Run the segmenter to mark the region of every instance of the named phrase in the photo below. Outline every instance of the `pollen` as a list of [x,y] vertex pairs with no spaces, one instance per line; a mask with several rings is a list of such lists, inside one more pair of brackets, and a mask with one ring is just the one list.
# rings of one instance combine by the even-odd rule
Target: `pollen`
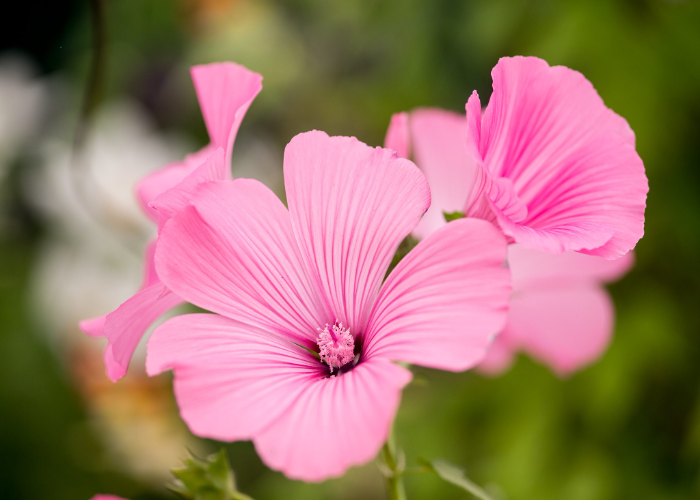
[[332,325],[326,324],[324,329],[320,333],[317,339],[317,343],[320,349],[319,353],[320,359],[330,366],[330,371],[333,372],[334,368],[339,368],[345,365],[354,359],[354,339],[349,330],[344,328],[342,323],[336,322]]

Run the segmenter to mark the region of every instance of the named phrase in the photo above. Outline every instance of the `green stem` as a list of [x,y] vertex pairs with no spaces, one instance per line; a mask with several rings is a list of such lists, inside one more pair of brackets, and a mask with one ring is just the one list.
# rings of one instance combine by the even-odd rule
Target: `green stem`
[[379,458],[383,466],[381,468],[384,475],[389,500],[407,500],[403,479],[401,467],[397,459],[396,451],[392,433],[380,452]]

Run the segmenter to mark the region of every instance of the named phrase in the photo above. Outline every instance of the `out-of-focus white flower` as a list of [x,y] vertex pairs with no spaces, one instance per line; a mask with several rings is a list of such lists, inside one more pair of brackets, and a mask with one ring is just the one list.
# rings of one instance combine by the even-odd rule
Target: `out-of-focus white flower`
[[24,190],[30,202],[47,222],[48,237],[39,255],[35,273],[35,304],[48,329],[63,336],[68,333],[83,338],[77,327],[78,320],[111,310],[138,288],[141,278],[141,253],[152,232],[152,226],[139,208],[134,195],[134,184],[146,173],[182,156],[186,148],[156,132],[134,104],[118,103],[107,107],[96,115],[82,149],[74,155],[71,141],[48,138],[40,147],[40,166],[25,177]]
[[36,78],[36,70],[28,60],[17,54],[5,54],[0,57],[0,180],[6,175],[9,165],[30,137],[34,136],[41,122],[41,118],[44,113],[48,99],[47,90],[43,82]]

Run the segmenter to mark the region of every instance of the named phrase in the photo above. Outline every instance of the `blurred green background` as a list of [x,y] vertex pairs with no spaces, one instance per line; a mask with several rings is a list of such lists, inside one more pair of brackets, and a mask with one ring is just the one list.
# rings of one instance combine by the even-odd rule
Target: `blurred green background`
[[[609,106],[631,123],[650,183],[645,236],[637,246],[637,266],[624,280],[611,286],[617,309],[617,328],[611,347],[601,360],[564,381],[523,355],[509,372],[496,378],[420,370],[427,382],[406,389],[396,425],[397,439],[412,464],[417,456],[442,457],[465,466],[470,477],[502,499],[700,499],[700,136],[700,4],[693,1],[629,0],[432,1],[216,0],[101,0],[22,3],[0,34],[0,498],[84,500],[101,491],[138,500],[175,498],[162,485],[188,447],[205,454],[218,446],[190,436],[177,418],[168,376],[147,380],[137,358],[125,380],[114,386],[103,376],[99,341],[86,338],[76,329],[78,319],[107,312],[138,286],[139,251],[149,232],[132,201],[131,184],[136,177],[205,144],[207,139],[187,70],[193,64],[232,59],[264,75],[264,87],[242,124],[233,156],[234,175],[258,177],[280,193],[283,146],[296,134],[314,128],[380,145],[392,113],[426,105],[462,111],[471,90],[490,96],[490,70],[502,55],[535,55],[584,72]],[[257,499],[384,498],[381,478],[373,464],[350,471],[344,478],[313,486],[291,481],[263,467],[249,442],[226,445],[241,489]],[[409,499],[460,499],[466,495],[428,474],[407,478]],[[103,46],[99,54],[96,93],[86,99],[95,35],[91,5],[101,7]],[[84,154],[71,153],[81,108],[91,113]]]

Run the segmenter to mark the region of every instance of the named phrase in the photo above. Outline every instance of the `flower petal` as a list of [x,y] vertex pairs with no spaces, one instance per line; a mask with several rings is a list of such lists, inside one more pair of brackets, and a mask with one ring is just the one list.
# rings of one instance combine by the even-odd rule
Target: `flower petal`
[[[212,145],[208,145],[199,151],[193,154],[187,155],[183,161],[175,162],[166,165],[142,178],[136,185],[136,195],[140,205],[145,214],[158,223],[160,216],[155,209],[149,205],[160,195],[179,184],[210,157],[217,150]],[[230,176],[230,170],[227,168],[227,175]]]
[[409,116],[407,112],[394,113],[391,119],[385,138],[384,147],[395,151],[399,157],[408,159],[411,151],[411,140],[408,122]]
[[514,360],[514,354],[517,349],[510,345],[506,336],[499,334],[490,345],[484,358],[475,368],[480,373],[486,375],[497,375],[506,371],[512,364]]
[[444,226],[426,238],[399,263],[386,280],[368,323],[364,353],[365,358],[382,357],[430,367],[456,371],[468,369],[481,361],[491,340],[501,329],[505,321],[510,291],[510,272],[503,266],[506,255],[506,243],[502,234],[490,223],[476,219],[459,219]]
[[304,270],[287,209],[271,191],[258,181],[247,179],[237,179],[232,181],[210,182],[199,186],[191,204],[166,222],[161,232],[156,253],[156,267],[160,278],[174,292],[193,304],[264,330],[278,333],[308,346],[315,345],[316,329],[327,321],[327,315],[319,300],[319,296]]
[[352,137],[329,137],[323,132],[314,131],[294,137],[285,150],[284,171],[288,202],[296,237],[308,268],[327,299],[331,316],[325,320],[331,322],[337,319],[349,327],[354,334],[362,332],[372,304],[398,245],[410,233],[430,205],[430,191],[424,176],[410,161],[397,158],[392,151],[380,148],[371,148]]
[[502,334],[513,345],[521,348],[532,356],[548,365],[560,375],[567,375],[596,360],[603,354],[609,343],[612,334],[614,310],[610,297],[606,291],[598,287],[585,285],[577,287],[531,291],[513,297],[506,327]]
[[613,259],[625,255],[643,235],[644,210],[648,185],[643,164],[634,148],[634,136],[625,120],[606,107],[589,81],[579,73],[564,67],[549,67],[546,62],[536,58],[502,58],[493,71],[493,94],[484,113],[478,138],[476,126],[470,128],[470,144],[478,146],[478,158],[494,178],[505,177],[511,180],[518,197],[527,207],[527,215],[523,221],[516,221],[499,206],[494,210],[499,223],[508,236],[525,246],[555,253],[573,250]]
[[630,270],[634,263],[634,253],[630,252],[619,259],[611,260],[569,251],[558,255],[526,248],[520,245],[510,245],[508,249],[508,260],[512,275],[513,288],[515,292],[546,288],[575,286],[581,284],[595,284],[603,282],[611,282],[620,278]]
[[176,213],[188,205],[190,200],[194,195],[197,186],[205,182],[227,179],[230,175],[230,169],[226,164],[224,158],[224,150],[219,148],[206,159],[203,163],[176,185],[156,197],[156,198],[149,206],[157,211],[158,216],[159,228],[160,230],[163,224]]
[[464,116],[453,112],[436,109],[420,109],[411,113],[409,120],[413,150],[413,160],[425,175],[430,186],[432,202],[430,208],[414,231],[416,237],[423,238],[445,223],[443,212],[463,211],[467,199],[475,181],[478,181],[479,172],[473,157],[468,154],[466,148],[466,121]]
[[229,441],[254,438],[285,412],[296,401],[311,382],[323,379],[325,372],[320,362],[305,351],[287,340],[216,314],[190,314],[173,318],[156,328],[148,344],[146,367],[150,376],[172,369],[175,373],[174,390],[182,418],[195,435],[220,440]]
[[106,315],[104,323],[104,335],[109,341],[104,357],[107,365],[107,374],[114,383],[125,374],[132,356],[139,342],[143,335],[153,322],[165,313],[183,302],[179,297],[172,293],[161,283],[156,283],[141,290],[123,303],[114,311]]
[[228,62],[194,66],[191,70],[191,74],[211,143],[215,147],[222,147],[225,151],[225,165],[230,167],[233,144],[240,125],[249,107],[256,96],[262,89],[262,76],[240,65]]
[[326,378],[308,383],[304,390],[280,417],[265,431],[254,438],[256,449],[261,458],[270,468],[281,471],[290,478],[308,481],[318,481],[342,475],[349,467],[366,463],[376,455],[387,438],[400,401],[401,390],[411,379],[411,372],[384,359],[374,359],[359,363],[353,370],[333,378]]

